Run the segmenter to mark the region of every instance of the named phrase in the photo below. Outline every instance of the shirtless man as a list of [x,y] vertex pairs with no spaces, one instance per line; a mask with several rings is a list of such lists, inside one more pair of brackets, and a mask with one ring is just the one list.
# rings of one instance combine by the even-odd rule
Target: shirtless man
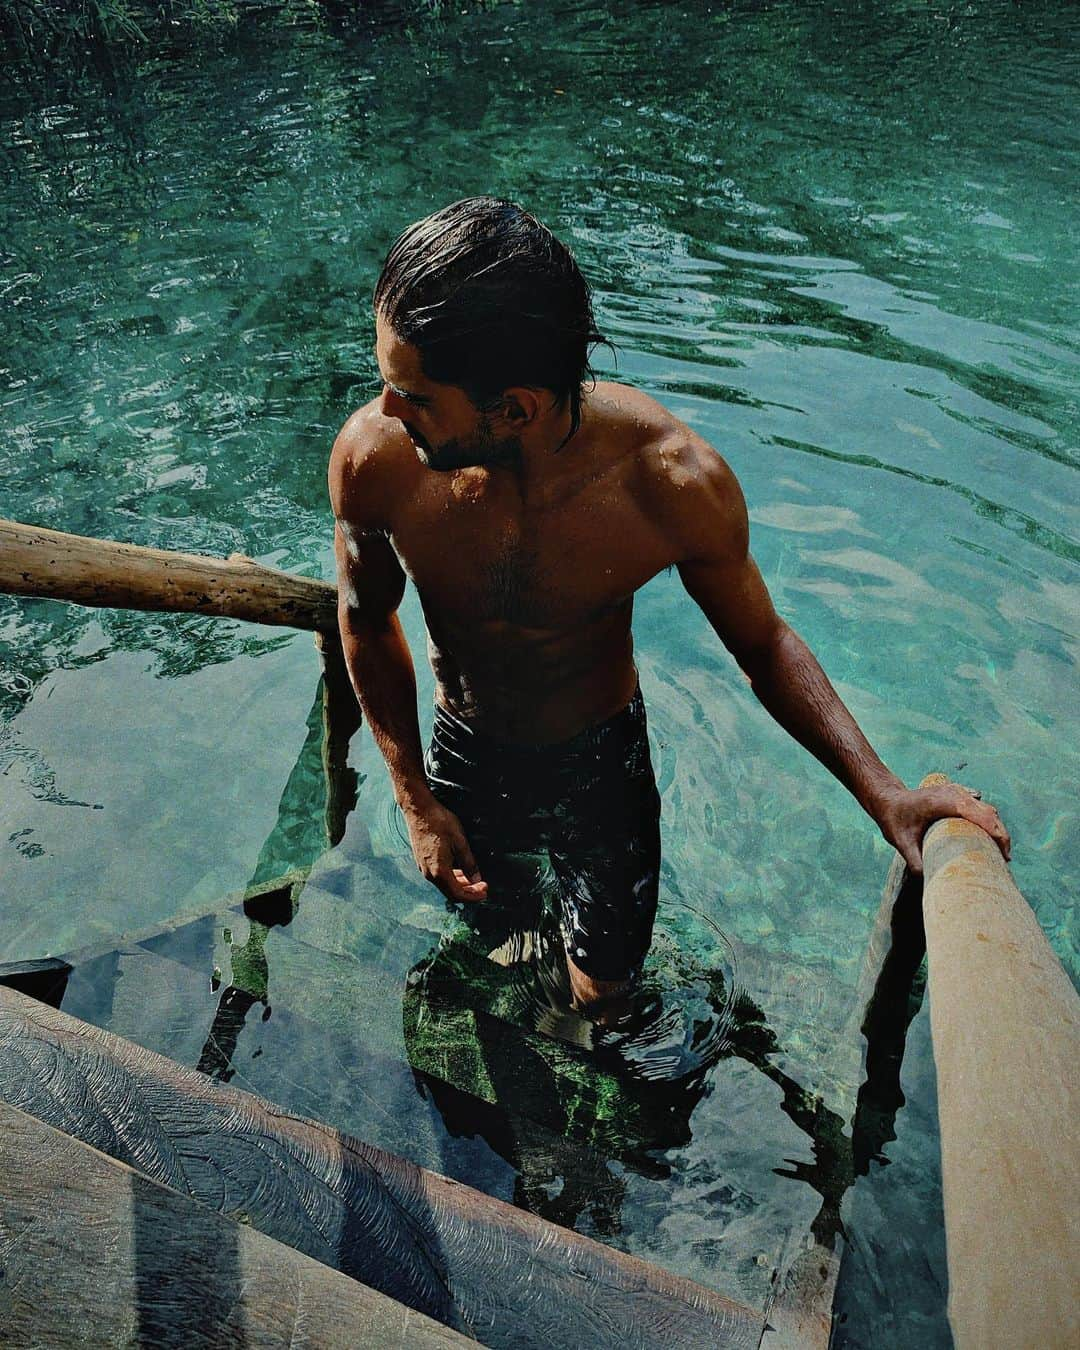
[[[959,814],[984,827],[1008,857],[1010,839],[996,811],[962,786],[909,790],[877,757],[806,645],[778,615],[748,548],[747,512],[738,482],[716,451],[653,399],[620,383],[587,383],[589,353],[598,340],[587,285],[568,250],[536,219],[510,202],[472,197],[410,226],[388,254],[374,297],[381,395],[349,417],[333,448],[328,481],[336,520],[340,627],[349,674],[389,771],[419,869],[450,901],[490,912],[500,904],[502,861],[509,852],[547,848],[558,882],[571,991],[577,1007],[597,1010],[627,987],[649,949],[659,875],[659,802],[651,766],[630,630],[634,592],[672,565],[770,714],[846,786],[913,870],[920,871],[922,834],[935,819]],[[422,602],[436,686],[435,726],[426,761],[420,743],[413,663],[396,614],[409,576]]]

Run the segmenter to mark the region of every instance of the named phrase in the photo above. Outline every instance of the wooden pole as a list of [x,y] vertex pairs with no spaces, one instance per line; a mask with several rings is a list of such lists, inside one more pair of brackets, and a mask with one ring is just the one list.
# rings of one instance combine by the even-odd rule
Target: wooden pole
[[54,599],[97,607],[196,612],[272,625],[331,632],[336,630],[336,589],[334,584],[269,568],[239,553],[226,559],[168,551],[68,534],[0,519],[0,592]]
[[351,739],[363,720],[360,705],[349,679],[340,637],[336,629],[331,632],[319,632],[314,635],[323,671],[323,727],[322,758],[326,784],[325,826],[328,844],[333,848],[343,838],[348,817],[356,805],[358,788],[357,773],[347,765]]
[[992,839],[976,826],[958,818],[934,824],[925,838],[923,911],[928,959],[928,984],[941,1133],[943,1188],[949,1275],[949,1317],[958,1350],[1056,1350],[1080,1343],[1080,1000]]

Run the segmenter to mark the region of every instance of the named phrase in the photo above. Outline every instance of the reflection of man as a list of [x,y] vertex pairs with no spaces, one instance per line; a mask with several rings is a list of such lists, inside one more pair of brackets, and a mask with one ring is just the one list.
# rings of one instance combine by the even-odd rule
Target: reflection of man
[[[631,641],[632,595],[660,570],[673,565],[772,715],[843,782],[913,867],[918,868],[922,835],[934,819],[958,813],[986,828],[1007,854],[1009,839],[996,811],[959,786],[910,791],[878,760],[807,647],[777,615],[748,549],[747,513],[737,481],[715,451],[650,397],[620,384],[584,384],[596,333],[587,286],[568,250],[532,217],[511,203],[476,197],[455,204],[411,226],[388,254],[374,296],[381,395],[351,417],[336,440],[330,467],[340,585],[340,625],[349,672],[389,771],[421,872],[452,901],[497,907],[500,860],[505,853],[546,848],[558,880],[571,989],[579,1006],[599,1005],[625,988],[648,949],[656,904],[659,858],[658,810]],[[435,728],[426,771],[420,743],[413,664],[396,615],[408,574],[423,603],[436,686]]]
[[[774,1063],[780,1047],[761,1010],[716,968],[701,967],[692,953],[669,952],[671,985],[653,974],[635,994],[633,1012],[614,1033],[548,1005],[542,976],[559,940],[546,914],[529,968],[504,969],[461,927],[409,973],[403,1007],[404,1040],[410,1064],[452,1135],[480,1136],[515,1169],[514,1203],[557,1223],[575,1228],[587,1210],[593,1232],[618,1233],[626,1191],[625,1170],[656,1180],[670,1176],[670,1152],[691,1142],[693,1113],[714,1080],[712,1071],[720,1060],[734,1056],[753,1066],[780,1089],[780,1108],[810,1140],[812,1155],[787,1160],[791,1170],[777,1172],[806,1182],[820,1194],[822,1205],[813,1227],[818,1240],[831,1246],[845,1192],[893,1134],[896,1111],[903,1101],[897,1078],[910,1007],[911,964],[897,971],[897,946],[890,951],[891,977],[878,985],[867,1021],[867,1075],[849,1135],[844,1119]],[[731,1097],[722,1091],[714,1097],[711,1130],[737,1129],[748,1087]],[[761,1122],[759,1146],[789,1138],[772,1115]],[[717,1187],[710,1199],[714,1221],[721,1221],[733,1198],[727,1187]],[[665,987],[676,995],[674,1019],[664,1017]]]

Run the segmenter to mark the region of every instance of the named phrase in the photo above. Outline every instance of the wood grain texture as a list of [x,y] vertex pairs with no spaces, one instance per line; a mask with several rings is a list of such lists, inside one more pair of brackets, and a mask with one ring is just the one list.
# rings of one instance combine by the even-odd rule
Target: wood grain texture
[[928,957],[929,997],[941,1127],[943,1191],[950,1290],[949,1317],[958,1350],[1052,1350],[1080,1345],[1080,1081],[1080,1000],[992,839],[975,825],[957,818],[934,824],[925,839],[923,910]]
[[131,1165],[139,1171],[253,1227],[490,1346],[543,1350],[584,1347],[758,1347],[763,1329],[763,1317],[722,1296],[311,1121],[302,1119],[0,987],[0,1098]]
[[329,582],[278,571],[237,553],[226,559],[143,547],[74,535],[0,519],[0,591],[72,602],[88,606],[161,611],[188,611],[310,630],[336,632],[336,587]]
[[153,1347],[157,1350],[230,1350],[257,1345],[261,1350],[371,1347],[376,1350],[448,1350],[474,1342],[243,1224],[237,1224],[7,1104],[0,1104],[0,1343],[12,1350],[65,1350],[69,1347]]

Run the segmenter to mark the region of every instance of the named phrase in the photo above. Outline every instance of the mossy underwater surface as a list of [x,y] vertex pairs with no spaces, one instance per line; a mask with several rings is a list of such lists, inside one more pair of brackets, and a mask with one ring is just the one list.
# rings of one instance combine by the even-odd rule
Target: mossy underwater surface
[[[407,221],[461,194],[493,190],[522,200],[569,240],[596,286],[600,321],[619,349],[617,374],[662,398],[729,458],[749,498],[755,555],[782,612],[805,635],[885,758],[910,782],[941,767],[1000,805],[1016,841],[1014,872],[1062,960],[1076,976],[1077,807],[1076,290],[1077,85],[1069,57],[1074,7],[883,3],[578,7],[544,15],[517,5],[374,26],[245,24],[185,53],[152,46],[123,71],[53,88],[35,79],[0,91],[3,124],[0,514],[66,530],[195,551],[246,553],[311,575],[332,575],[324,465],[334,433],[376,382],[367,299],[384,249]],[[586,1049],[530,1026],[513,976],[481,966],[406,855],[377,753],[365,730],[352,747],[360,795],[341,846],[324,853],[317,662],[309,638],[201,618],[101,612],[0,597],[0,838],[6,882],[0,941],[6,959],[70,950],[213,906],[222,895],[315,863],[290,924],[233,916],[183,930],[143,1004],[134,961],[113,960],[107,1014],[116,1028],[186,1055],[218,1071],[368,1132],[375,1140],[724,1289],[758,1290],[768,1235],[815,1213],[840,1172],[834,1119],[851,1121],[854,1071],[840,1043],[889,855],[852,802],[766,719],[674,577],[661,576],[638,597],[635,633],[663,807],[665,912],[701,911],[731,942],[720,1002],[761,1031],[757,1061],[725,1052],[705,1071],[696,1100],[659,1090],[607,1045]],[[909,1029],[893,1137],[843,1200],[850,1241],[837,1336],[848,1345],[948,1344],[932,1061],[925,1005]],[[687,997],[704,1025],[706,949],[688,951]],[[403,619],[422,665],[422,617],[409,595]]]

